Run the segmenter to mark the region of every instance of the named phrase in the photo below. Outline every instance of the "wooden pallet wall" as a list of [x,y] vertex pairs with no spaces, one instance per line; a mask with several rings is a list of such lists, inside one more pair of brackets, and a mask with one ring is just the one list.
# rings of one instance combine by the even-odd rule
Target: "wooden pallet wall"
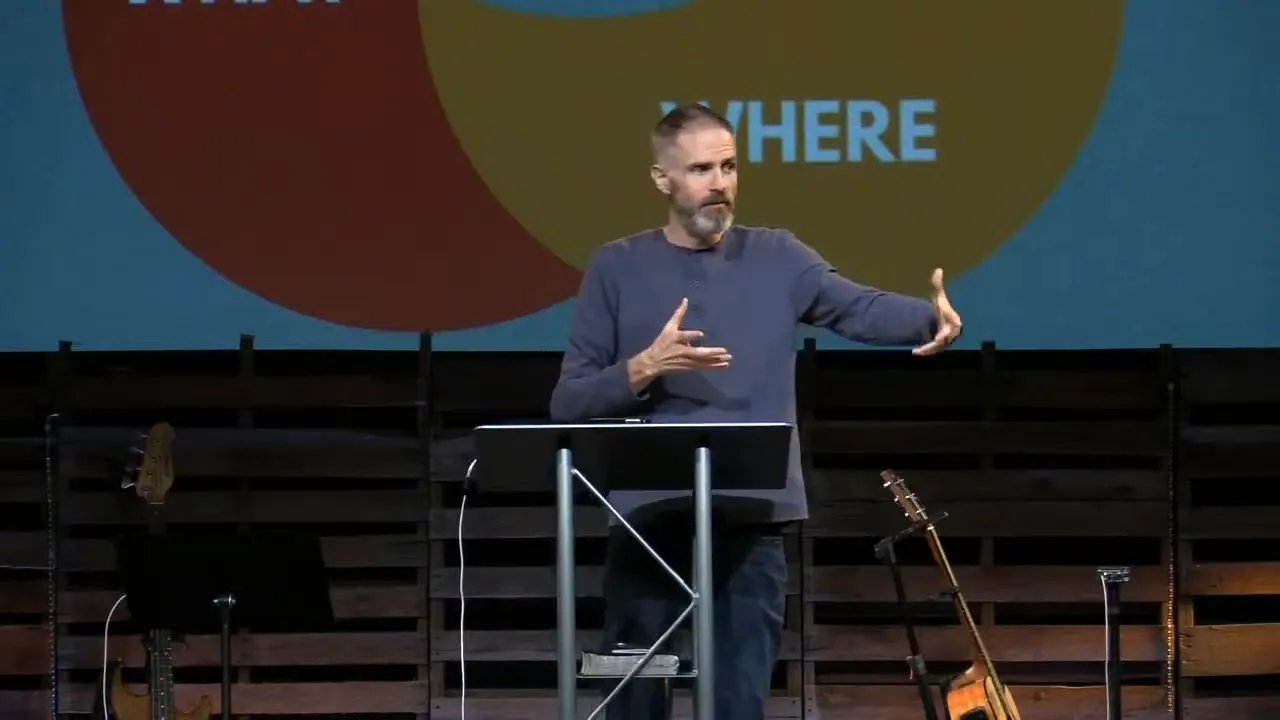
[[[931,511],[948,513],[939,530],[1000,667],[1027,718],[1102,717],[1104,643],[1100,565],[1131,565],[1134,579],[1123,590],[1121,631],[1127,717],[1235,717],[1275,717],[1280,618],[1268,610],[1280,585],[1275,526],[1279,384],[1265,375],[1280,353],[1151,351],[1104,353],[1011,352],[989,346],[926,360],[895,353],[801,353],[797,370],[811,518],[787,538],[791,569],[787,624],[770,717],[919,718],[887,571],[872,555],[875,541],[904,523],[876,476],[884,467],[896,468]],[[237,633],[234,711],[255,718],[289,715],[457,719],[464,639],[468,718],[498,720],[554,717],[554,522],[550,493],[480,493],[469,496],[462,525],[465,574],[459,569],[458,522],[468,429],[481,422],[540,418],[558,369],[557,355],[432,353],[428,336],[417,353],[299,353],[260,351],[245,337],[239,352],[122,354],[70,352],[0,358],[0,427],[0,565],[47,565],[44,414],[57,407],[68,438],[52,458],[59,462],[59,706],[66,717],[88,713],[102,661],[102,621],[121,592],[111,537],[146,523],[140,500],[119,486],[118,464],[137,432],[162,419],[177,427],[177,481],[163,509],[169,532],[207,534],[289,529],[321,538],[336,623],[304,632]],[[0,718],[48,717],[49,634],[44,574],[38,570],[2,570],[0,588]],[[910,540],[899,549],[930,669],[946,673],[963,667],[968,649],[923,546]],[[590,643],[603,620],[599,588],[604,514],[584,503],[578,517],[580,639]],[[177,655],[181,703],[205,693],[217,704],[218,640],[212,633],[191,637]],[[125,605],[113,617],[110,653],[136,662],[142,655]],[[465,635],[460,633],[459,575],[466,593]]]
[[1178,571],[1182,578],[1180,684],[1186,696],[1216,700],[1228,708],[1232,694],[1246,692],[1266,696],[1273,716],[1280,716],[1280,522],[1280,384],[1276,371],[1280,354],[1244,351],[1187,352],[1180,357],[1180,390],[1177,401],[1178,439],[1177,503],[1179,528]]

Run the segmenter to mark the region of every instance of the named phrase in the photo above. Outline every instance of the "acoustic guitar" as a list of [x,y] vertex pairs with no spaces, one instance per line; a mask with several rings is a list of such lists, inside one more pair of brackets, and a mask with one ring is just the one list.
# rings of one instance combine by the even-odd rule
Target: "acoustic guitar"
[[[193,709],[183,711],[176,707],[172,667],[172,636],[168,629],[150,630],[145,643],[148,656],[148,689],[146,693],[134,694],[125,687],[122,677],[123,663],[117,659],[108,665],[109,684],[106,689],[107,708],[114,720],[209,720],[214,710],[211,699],[203,694]],[[168,422],[154,424],[145,436],[145,447],[140,450],[141,457],[133,486],[137,494],[146,504],[151,514],[148,529],[151,534],[162,534],[160,511],[174,482],[174,468],[172,449],[175,432]]]
[[1021,720],[1010,690],[1001,682],[944,551],[936,529],[930,524],[925,508],[902,480],[890,469],[880,473],[884,486],[890,490],[898,504],[911,522],[922,526],[925,539],[935,561],[943,573],[961,623],[969,636],[973,657],[969,668],[948,680],[943,689],[948,720]]

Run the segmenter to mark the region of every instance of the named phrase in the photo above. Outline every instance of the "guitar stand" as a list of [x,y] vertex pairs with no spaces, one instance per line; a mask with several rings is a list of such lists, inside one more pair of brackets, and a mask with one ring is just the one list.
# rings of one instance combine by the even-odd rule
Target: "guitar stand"
[[924,522],[914,523],[904,530],[881,539],[875,546],[875,555],[885,563],[892,576],[903,625],[911,655],[906,660],[912,677],[917,685],[926,720],[937,720],[937,705],[931,693],[931,686],[937,686],[940,698],[949,679],[930,674],[921,653],[899,566],[896,559],[896,546],[898,542],[916,535],[927,527],[935,525],[947,516],[945,512]]

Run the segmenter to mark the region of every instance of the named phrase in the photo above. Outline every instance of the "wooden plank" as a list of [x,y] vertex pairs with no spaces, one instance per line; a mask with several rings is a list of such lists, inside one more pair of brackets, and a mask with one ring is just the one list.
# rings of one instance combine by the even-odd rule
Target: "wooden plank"
[[[281,450],[293,451],[322,449],[332,447],[352,447],[410,451],[420,447],[421,439],[398,430],[381,431],[317,428],[198,427],[178,425],[174,448],[175,453],[196,449],[204,451],[254,453]],[[61,450],[71,458],[78,454],[115,453],[137,442],[139,433],[146,431],[146,426],[97,425],[67,427],[62,434]]]
[[[238,634],[232,637],[232,665],[258,667],[352,665],[417,665],[425,662],[427,654],[424,637],[416,632],[308,633],[284,634]],[[47,628],[36,626],[0,626],[0,646],[6,650],[0,654],[0,675],[37,675],[47,672]],[[100,634],[96,636],[69,636],[62,639],[59,649],[60,663],[64,669],[100,668],[102,663],[102,639]],[[220,641],[217,635],[190,636],[174,648],[174,664],[180,667],[192,666],[217,667],[220,662]],[[141,667],[145,659],[142,644],[137,637],[113,636],[109,645],[109,656],[122,659],[129,665]]]
[[[815,701],[809,712],[809,718],[837,718],[841,720],[919,720],[921,713],[919,695],[912,685],[866,685],[820,686],[815,688]],[[1014,687],[1012,691],[1023,715],[1038,720],[1077,720],[1105,715],[1105,689],[1101,687],[1072,687],[1027,685]],[[556,700],[545,693],[540,694],[512,692],[513,697],[467,697],[466,717],[489,720],[542,720],[556,715]],[[1159,687],[1128,687],[1122,692],[1126,720],[1167,718]],[[769,720],[801,718],[798,698],[774,696],[767,701],[765,715]],[[433,700],[432,720],[462,720],[460,701],[456,698]],[[672,717],[682,720],[692,718],[692,703],[688,693],[677,693]],[[577,718],[585,718],[600,700],[598,695],[584,693],[579,698]]]
[[[330,588],[330,597],[335,617],[339,619],[370,619],[413,618],[425,616],[425,608],[416,585],[361,585],[357,586],[334,586]],[[113,590],[75,590],[60,592],[59,597],[59,622],[72,623],[84,622],[101,623],[121,593]],[[46,587],[43,581],[0,581],[0,614],[43,614],[46,610]],[[116,611],[112,622],[127,620],[130,616],[127,600]]]
[[1242,562],[1238,563],[1198,563],[1191,566],[1183,586],[1183,594],[1190,596],[1237,596],[1280,595],[1280,562]]
[[[919,720],[921,713],[919,698],[913,686],[900,685],[865,685],[819,686],[815,688],[815,702],[808,715],[811,719],[834,718],[841,720]],[[1011,689],[1024,717],[1040,720],[1078,720],[1101,717],[1105,714],[1105,688],[1098,686],[1079,687],[1020,685]],[[466,717],[482,720],[539,720],[556,716],[556,700],[545,691],[511,691],[508,697],[476,696],[470,692],[466,704]],[[1280,697],[1198,698],[1188,702],[1186,720],[1211,720],[1228,716],[1234,720],[1272,720],[1275,711],[1280,708]],[[1122,699],[1125,720],[1167,720],[1169,713],[1164,706],[1162,689],[1155,687],[1125,687]],[[800,718],[799,699],[775,696],[766,702],[767,720],[790,720]],[[432,720],[462,720],[458,698],[432,700]],[[676,720],[689,720],[692,716],[692,704],[689,694],[677,693],[673,715]],[[581,694],[579,698],[577,718],[583,720],[599,701],[599,695]]]
[[46,494],[45,479],[43,470],[37,470],[5,469],[0,471],[0,505],[27,504],[40,504],[45,502]]
[[38,417],[47,411],[47,396],[43,387],[35,386],[9,385],[0,385],[0,420],[19,420]]
[[[476,696],[469,690],[465,711],[465,718],[488,720],[545,720],[559,717],[558,700],[544,691],[512,691],[501,696]],[[764,720],[796,720],[801,717],[800,700],[796,697],[775,696],[766,700]],[[432,699],[432,720],[463,720],[461,702],[456,696]],[[672,720],[693,720],[692,694],[677,690],[672,713]],[[602,698],[598,695],[583,693],[578,698],[576,720],[586,720]]]
[[[169,494],[161,515],[168,524],[193,523],[407,523],[427,522],[430,515],[424,494],[415,490],[264,491],[236,492],[190,490]],[[64,500],[63,515],[69,525],[135,524],[146,523],[149,516],[146,508],[133,494],[124,492],[84,492],[72,494]]]
[[[413,534],[381,535],[320,537],[324,564],[329,568],[413,568],[426,567],[427,545]],[[61,569],[68,571],[108,571],[116,568],[114,543],[107,539],[76,539],[62,540],[59,547]],[[0,532],[0,565],[44,566],[45,561],[46,532]]]
[[[956,566],[956,574],[970,602],[1102,602],[1095,567],[1049,566],[998,566],[994,567]],[[887,569],[877,566],[822,566],[805,569],[806,602],[893,602],[895,598]],[[555,567],[478,567],[465,570],[465,593],[468,598],[498,598],[505,599],[550,598],[556,595]],[[1166,593],[1164,567],[1134,567],[1132,581],[1125,588],[1125,602],[1160,602]],[[922,567],[907,566],[902,568],[905,588],[911,601],[921,601],[938,598],[944,587],[940,572],[932,566]],[[432,598],[458,598],[458,568],[443,568],[432,571]],[[579,597],[600,597],[602,569],[598,567],[578,567],[576,585]],[[801,575],[797,567],[791,567],[788,594],[799,594]]]
[[1255,424],[1233,425],[1183,425],[1180,434],[1183,445],[1238,446],[1249,446],[1256,445],[1269,446],[1280,442],[1280,425],[1261,425]]
[[[0,565],[11,567],[43,568],[47,566],[47,533],[42,531],[34,532],[0,532]],[[60,551],[64,552],[63,562],[66,562],[65,551],[68,542],[64,541],[60,546]]]
[[1280,623],[1264,624],[1204,625],[1182,628],[1182,669],[1185,676],[1280,675]]
[[819,421],[814,424],[811,438],[812,452],[832,454],[882,453],[967,454],[1134,456],[1155,456],[1163,451],[1167,432],[1162,422],[1021,422],[1003,421],[990,423],[954,421],[950,422],[901,421],[893,422]]
[[[906,480],[912,491],[926,503],[946,501],[1037,500],[1164,500],[1167,495],[1165,476],[1154,470],[1072,470],[1044,469],[1006,470],[923,470],[899,469],[898,474]],[[857,500],[879,501],[890,497],[879,481],[877,470],[858,471],[825,469],[814,471],[806,480],[806,487],[811,505],[829,502]]]
[[823,367],[820,362],[815,379],[814,405],[818,412],[852,408],[901,408],[905,407],[940,408],[979,407],[988,391],[994,394],[993,402],[1002,407],[1062,408],[1067,409],[1096,408],[1134,409],[1161,406],[1163,399],[1158,376],[1151,372],[1119,370],[1093,370],[1086,372],[1064,370],[1000,369],[986,386],[975,381],[980,375],[980,368],[934,371],[914,371],[897,368],[887,369],[858,370]]
[[1274,478],[1280,462],[1280,447],[1268,444],[1226,445],[1190,443],[1179,441],[1179,474],[1187,479],[1205,478],[1226,480],[1238,479]]
[[1186,720],[1220,720],[1227,717],[1233,720],[1271,720],[1280,715],[1280,695],[1272,694],[1261,695],[1221,696],[1209,696],[1184,700],[1185,711],[1182,717]]
[[[328,717],[350,714],[426,713],[428,708],[427,695],[421,682],[400,682],[276,683],[238,683],[233,686],[232,701],[236,715],[311,715]],[[8,720],[45,720],[48,716],[48,702],[46,693],[38,691],[0,691],[0,716]],[[89,715],[93,708],[95,687],[88,683],[62,685],[59,712],[76,715]],[[220,711],[220,690],[217,684],[184,684],[176,685],[177,706],[189,709],[203,694],[213,702],[215,714]],[[144,686],[129,686],[133,692],[144,692]]]
[[[233,687],[233,700],[238,715],[335,715],[365,713],[425,713],[429,707],[419,682],[348,683],[238,684]],[[912,685],[853,685],[849,686],[818,686],[811,719],[836,718],[843,720],[920,720],[920,705]],[[1105,708],[1105,690],[1100,687],[1072,687],[1023,685],[1012,689],[1023,715],[1038,720],[1078,720],[1103,716]],[[505,697],[481,696],[472,690],[466,702],[467,717],[476,720],[543,720],[556,715],[556,700],[551,691],[508,691]],[[1183,717],[1187,720],[1273,720],[1280,712],[1280,695],[1188,698]],[[0,691],[0,716],[10,720],[42,720],[48,716],[47,694],[40,691]],[[1133,686],[1124,688],[1125,720],[1167,720],[1162,688]],[[60,713],[85,716],[92,711],[95,688],[87,682],[64,686]],[[216,713],[220,711],[218,686],[180,684],[177,689],[177,705],[188,708],[202,695],[209,697]],[[777,697],[770,700],[767,709],[768,720],[792,720],[800,718],[795,698]],[[435,698],[429,704],[432,720],[461,720],[458,698]],[[689,720],[692,716],[688,695],[677,695],[675,720]],[[585,718],[599,698],[596,694],[580,695],[579,720]]]
[[432,354],[433,376],[433,408],[438,413],[486,413],[493,412],[541,417],[547,413],[550,397],[559,373],[561,353],[492,353],[484,352],[470,353],[436,352]]
[[996,395],[994,402],[1002,408],[1121,409],[1127,410],[1162,407],[1164,403],[1164,387],[1154,365],[1150,370],[1140,369],[1129,370],[1091,369],[1087,371],[1072,370],[1014,369],[1001,368],[991,380],[991,386]]
[[1179,360],[1181,372],[1180,389],[1182,401],[1188,404],[1280,404],[1280,383],[1274,380],[1275,369],[1280,360],[1280,354],[1274,350],[1232,350],[1219,349],[1210,351],[1183,351]]
[[[983,629],[983,638],[995,660],[1005,662],[1079,662],[1104,660],[1103,628],[1091,626],[1028,626],[996,626]],[[899,661],[909,653],[900,626],[848,626],[818,625],[804,642],[804,660],[820,662]],[[555,660],[555,631],[498,631],[468,630],[466,634],[466,657],[468,662],[550,662]],[[965,631],[958,626],[925,626],[918,629],[923,654],[933,662],[965,661],[970,658],[971,648]],[[1160,628],[1153,626],[1124,626],[1121,631],[1123,659],[1127,661],[1157,661],[1163,657],[1163,642]],[[459,637],[456,631],[437,633],[431,644],[436,661],[459,661]],[[780,660],[800,659],[800,636],[784,632]],[[580,630],[578,634],[580,647],[594,647],[599,641],[599,632]]]
[[[814,715],[814,720],[824,717],[842,720],[919,720],[921,713],[918,696],[912,686],[892,685],[892,695],[876,686],[856,686],[818,687],[819,713]],[[1105,688],[1098,686],[1077,687],[1020,685],[1011,689],[1023,717],[1036,720],[1082,720],[1105,717]],[[1217,720],[1224,717],[1233,720],[1273,720],[1280,708],[1280,696],[1266,695],[1250,697],[1199,698],[1186,700],[1183,720]],[[1124,720],[1166,720],[1171,716],[1164,703],[1164,690],[1159,687],[1130,686],[1122,689]]]
[[[1102,598],[1095,566],[1082,567],[1062,566],[954,566],[955,574],[969,603],[1044,603],[1101,602]],[[896,598],[888,570],[880,566],[851,566],[847,567],[815,567],[807,569],[806,600],[812,602],[895,602]],[[934,567],[903,566],[901,570],[906,593],[910,601],[947,600],[943,594],[945,585],[940,571]],[[1155,566],[1137,566],[1132,568],[1132,579],[1124,590],[1124,602],[1159,602],[1166,593],[1164,585],[1165,568]]]
[[1184,426],[1179,431],[1180,473],[1189,478],[1210,478],[1217,479],[1240,478],[1276,478],[1276,467],[1280,465],[1280,425]]
[[[996,662],[1100,662],[1105,659],[1104,628],[1091,626],[1006,625],[983,627],[982,632],[984,641]],[[805,641],[805,657],[814,661],[839,662],[899,660],[910,653],[900,626],[845,626],[821,625],[815,627],[813,635]],[[965,631],[957,626],[925,626],[918,629],[922,654],[932,662],[957,662],[969,660],[972,652],[970,641]],[[1151,662],[1163,659],[1163,641],[1161,629],[1156,626],[1122,626],[1121,631],[1122,660]]]
[[[899,470],[915,492],[926,500],[1157,500],[1165,498],[1165,477],[1155,470],[1067,470],[1046,468],[1014,470]],[[421,476],[421,450],[407,447],[322,446],[301,448],[264,446],[231,452],[214,446],[175,446],[175,457],[180,477],[231,477],[243,475],[253,478],[345,478],[414,479]],[[814,471],[805,481],[812,502],[851,500],[882,500],[887,496],[874,470],[845,470],[823,469]],[[471,457],[472,445],[468,437],[432,443],[432,481],[459,482]],[[0,476],[0,501],[43,501],[43,470],[9,471],[6,477]],[[108,469],[102,461],[106,455],[119,456],[118,450],[67,453],[62,471],[70,477],[107,477]]]
[[[422,467],[421,451],[406,447],[341,445],[306,447],[266,446],[241,449],[181,444],[186,439],[183,429],[178,429],[178,441],[174,448],[175,466],[179,481],[186,477],[298,478],[347,478],[410,479],[420,476]],[[93,449],[86,450],[74,449],[64,453],[64,471],[69,477],[86,478],[106,477],[109,471],[102,460],[121,454],[119,449]]]
[[1191,507],[1180,518],[1181,522],[1180,537],[1184,540],[1225,539],[1269,539],[1280,538],[1280,525],[1277,521],[1276,508],[1264,506],[1229,506],[1225,507]]
[[156,377],[129,375],[114,377],[69,377],[61,407],[68,410],[211,408],[290,408],[307,407],[328,408],[347,407],[412,406],[415,396],[415,378],[352,374],[291,377],[236,376]]
[[[957,502],[931,507],[932,512],[945,511],[950,515],[940,527],[943,537],[1025,536],[1046,537],[1066,536],[1099,537],[1122,535],[1162,538],[1167,520],[1166,504],[1162,502],[1095,503],[1094,502]],[[889,501],[878,503],[841,503],[811,507],[811,518],[806,524],[806,534],[815,537],[881,537],[903,529],[902,515]],[[463,527],[464,538],[499,538],[518,539],[555,537],[554,509],[547,508],[475,508],[467,510]],[[607,529],[603,511],[579,507],[575,513],[575,533],[581,537],[604,537]],[[433,540],[457,539],[457,510],[442,510],[435,513],[431,526]]]
[[[421,440],[409,436],[338,430],[295,430],[235,428],[178,427],[174,448],[175,466],[180,477],[313,478],[352,478],[419,479],[422,474],[423,458]],[[71,477],[106,477],[109,468],[104,461],[121,459],[129,446],[136,443],[139,429],[112,427],[77,428],[71,440],[61,448],[62,472]],[[431,467],[433,480],[460,481],[473,454],[473,442],[465,436],[434,439],[431,444]]]
[[[920,720],[922,712],[918,692],[910,685],[880,686],[852,686],[818,687],[818,707],[821,714],[814,717],[838,718],[842,720]],[[1024,685],[1011,687],[1011,691],[1023,717],[1035,720],[1101,718],[1106,714],[1105,688],[1095,686],[1073,687]],[[1123,689],[1122,700],[1126,720],[1154,718],[1164,713],[1160,689],[1152,687],[1129,687]]]
[[[938,527],[942,537],[1029,537],[1064,536],[1092,537],[1122,535],[1138,537],[1162,537],[1167,526],[1167,502],[1144,501],[1103,503],[1079,501],[1003,502],[957,501],[937,504],[926,500],[927,509],[935,516],[944,511],[949,515]],[[806,532],[813,536],[886,536],[905,528],[902,513],[894,503],[886,501],[831,503],[811,507]]]

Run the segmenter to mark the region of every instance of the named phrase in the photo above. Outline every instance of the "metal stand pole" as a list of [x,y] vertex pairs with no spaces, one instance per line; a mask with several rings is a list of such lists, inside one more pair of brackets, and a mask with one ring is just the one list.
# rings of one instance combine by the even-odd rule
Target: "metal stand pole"
[[1106,608],[1107,637],[1106,670],[1107,708],[1106,716],[1108,720],[1119,720],[1122,715],[1122,690],[1120,638],[1120,586],[1130,581],[1130,567],[1104,567],[1097,570],[1104,587],[1104,600]]
[[557,450],[557,601],[558,621],[557,644],[557,668],[560,720],[576,720],[577,678],[576,597],[575,578],[574,481],[571,451],[567,447]]
[[695,716],[697,720],[713,720],[715,716],[714,693],[714,615],[711,543],[711,469],[710,450],[706,446],[697,448],[696,455],[694,498],[695,502],[695,571],[693,587],[697,597],[695,621],[695,659],[697,676],[695,682]]
[[221,715],[223,720],[231,720],[232,714],[232,706],[231,651],[231,612],[236,602],[234,594],[229,594],[216,598],[213,603],[219,608],[220,615],[221,663],[222,676],[221,685]]
[[917,524],[898,534],[884,538],[876,544],[875,553],[886,565],[890,571],[893,581],[898,604],[910,654],[907,660],[911,674],[917,686],[923,709],[925,720],[937,720],[937,711],[930,687],[930,683],[933,679],[929,673],[921,652],[909,603],[906,595],[900,567],[897,563],[895,545],[900,539],[915,534],[921,526]]

